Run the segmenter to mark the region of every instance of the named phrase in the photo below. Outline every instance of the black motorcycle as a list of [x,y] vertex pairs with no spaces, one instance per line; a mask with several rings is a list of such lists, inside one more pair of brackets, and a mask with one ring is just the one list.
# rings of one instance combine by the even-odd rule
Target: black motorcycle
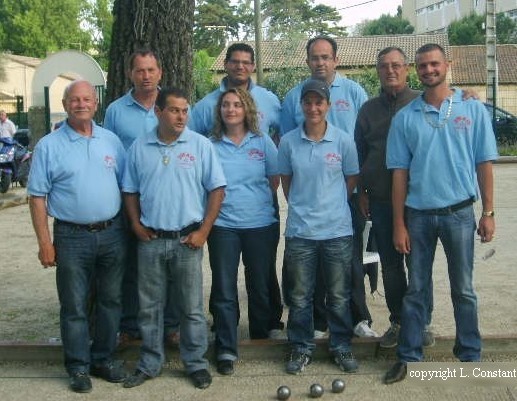
[[17,182],[24,188],[27,184],[31,162],[32,153],[24,146],[14,139],[7,137],[5,138],[0,138],[0,193],[4,193],[7,192],[11,184]]

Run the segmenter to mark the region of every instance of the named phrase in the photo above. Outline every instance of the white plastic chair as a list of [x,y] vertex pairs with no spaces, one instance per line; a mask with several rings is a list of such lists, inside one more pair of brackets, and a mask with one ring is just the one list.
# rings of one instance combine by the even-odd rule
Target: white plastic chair
[[369,220],[367,220],[365,226],[363,233],[363,265],[369,264],[372,263],[379,263],[380,261],[380,257],[378,253],[379,252],[374,252],[368,251],[366,250],[371,229],[373,223]]

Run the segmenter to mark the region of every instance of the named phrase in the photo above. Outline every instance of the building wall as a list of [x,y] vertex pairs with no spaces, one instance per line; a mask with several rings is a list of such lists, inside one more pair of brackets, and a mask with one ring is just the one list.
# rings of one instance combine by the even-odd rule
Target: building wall
[[[415,33],[418,34],[434,32],[443,32],[451,22],[462,18],[474,12],[480,14],[484,14],[486,10],[486,0],[402,0],[402,14],[404,18],[408,19],[415,28]],[[496,0],[496,12],[505,12],[513,18],[517,18],[517,0]]]
[[[517,115],[517,84],[500,84],[498,88],[497,97],[497,106],[513,114],[513,115]],[[477,92],[481,101],[485,102],[487,98],[486,87],[485,85],[452,85],[461,87],[463,89],[469,88]]]
[[[32,66],[12,60],[7,55],[3,61],[7,78],[4,82],[0,82],[0,87],[2,91],[10,94],[15,97],[10,101],[5,99],[2,104],[7,111],[16,111],[16,96],[22,96],[24,103],[24,111],[28,111],[32,104],[32,80],[36,69]],[[64,112],[61,102],[63,92],[65,88],[72,80],[60,76],[55,79],[50,88],[50,108],[52,113]]]

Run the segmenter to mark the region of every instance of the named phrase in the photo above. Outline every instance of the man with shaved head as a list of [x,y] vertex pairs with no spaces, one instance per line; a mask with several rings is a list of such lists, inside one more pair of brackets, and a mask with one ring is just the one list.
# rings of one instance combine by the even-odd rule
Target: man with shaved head
[[[121,142],[115,134],[96,125],[92,119],[97,109],[98,101],[94,87],[88,81],[78,80],[71,83],[64,91],[63,106],[69,116],[60,128],[43,137],[36,146],[28,186],[31,215],[39,246],[39,259],[44,268],[56,266],[56,279],[60,308],[60,324],[66,370],[70,377],[70,387],[75,392],[84,393],[93,390],[89,374],[102,378],[110,382],[121,382],[126,378],[122,365],[113,360],[120,317],[121,304],[120,299],[125,249],[125,233],[120,215],[121,203],[120,183],[125,160],[125,151]],[[95,332],[90,339],[87,305],[89,294],[92,288],[96,294]],[[52,240],[48,222],[48,215],[54,218],[53,236]]]

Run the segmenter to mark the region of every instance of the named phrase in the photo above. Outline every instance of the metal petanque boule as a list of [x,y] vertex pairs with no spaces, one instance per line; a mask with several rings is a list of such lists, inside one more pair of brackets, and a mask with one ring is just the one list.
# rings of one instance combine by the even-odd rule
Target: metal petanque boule
[[316,383],[310,386],[310,396],[313,398],[318,398],[322,396],[324,392],[324,390],[322,386],[320,384]]
[[332,383],[332,392],[335,393],[340,393],[344,391],[345,387],[345,383],[343,380],[339,379],[335,379]]
[[277,390],[277,399],[280,400],[286,400],[290,397],[291,393],[291,392],[288,386],[282,385]]

